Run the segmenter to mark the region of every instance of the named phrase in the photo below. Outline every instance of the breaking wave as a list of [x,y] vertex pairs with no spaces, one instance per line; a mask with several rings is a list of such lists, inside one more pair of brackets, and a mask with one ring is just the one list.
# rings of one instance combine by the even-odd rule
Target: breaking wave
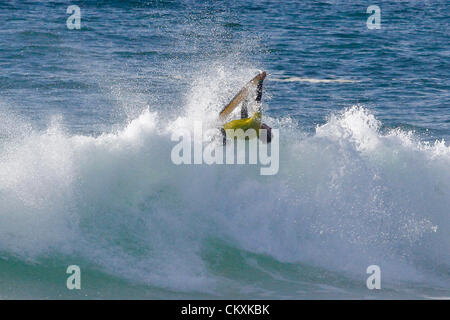
[[[367,266],[374,264],[381,266],[385,286],[394,288],[400,283],[416,283],[449,289],[450,247],[448,209],[450,205],[450,149],[443,140],[432,143],[421,142],[413,133],[400,130],[381,132],[381,122],[367,109],[356,105],[332,116],[311,135],[304,133],[292,120],[266,118],[269,124],[280,129],[280,169],[276,176],[259,176],[259,167],[248,165],[174,165],[169,158],[174,143],[170,138],[172,132],[203,114],[187,103],[192,118],[182,115],[164,127],[157,111],[147,110],[116,133],[106,133],[97,137],[67,134],[57,119],[44,130],[35,130],[7,114],[2,114],[3,133],[0,148],[0,253],[3,258],[13,257],[25,263],[46,264],[48,260],[80,262],[95,270],[136,283],[182,292],[200,292],[220,296],[228,285],[230,292],[278,291],[274,281],[295,283],[306,290],[311,286],[330,286],[340,289],[364,284]],[[212,89],[209,98],[203,97],[198,107],[208,111],[202,119],[209,122],[217,110],[211,109],[212,100],[219,99]],[[238,275],[255,262],[260,273],[260,281]],[[341,277],[345,284],[325,278],[311,276],[310,269]],[[206,90],[201,83],[192,91],[193,99]],[[298,268],[295,281],[289,274],[290,265]]]

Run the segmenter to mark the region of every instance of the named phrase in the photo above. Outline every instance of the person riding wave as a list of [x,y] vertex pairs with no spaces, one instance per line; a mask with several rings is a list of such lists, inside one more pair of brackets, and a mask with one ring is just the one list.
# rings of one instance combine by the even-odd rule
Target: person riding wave
[[266,141],[263,142],[271,143],[271,129],[266,123],[262,123],[261,100],[262,98],[263,82],[267,74],[263,71],[260,75],[257,85],[255,101],[257,106],[255,111],[251,117],[248,116],[248,101],[246,100],[242,103],[241,110],[241,119],[233,120],[225,123],[221,129],[223,136],[224,145],[226,142],[226,130],[235,130],[242,129],[244,132],[249,129],[252,129],[256,131],[256,135],[260,138],[260,129],[266,130]]

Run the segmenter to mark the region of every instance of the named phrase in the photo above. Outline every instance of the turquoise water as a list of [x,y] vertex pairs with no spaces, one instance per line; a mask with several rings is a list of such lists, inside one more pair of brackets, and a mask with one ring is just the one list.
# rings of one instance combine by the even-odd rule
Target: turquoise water
[[[272,298],[276,299],[355,298],[429,298],[450,297],[450,183],[449,6],[447,1],[380,1],[381,30],[369,30],[366,25],[368,2],[362,1],[76,1],[4,1],[0,3],[0,245],[0,298]],[[260,70],[268,71],[263,98],[264,121],[280,131],[280,168],[277,176],[259,176],[259,166],[175,166],[171,161],[171,132],[198,119],[208,124],[232,96]],[[82,290],[66,289],[66,266],[79,265],[82,271]],[[382,290],[366,289],[366,267],[379,264],[382,274]],[[68,30],[66,7],[75,4],[81,8],[81,30]]]

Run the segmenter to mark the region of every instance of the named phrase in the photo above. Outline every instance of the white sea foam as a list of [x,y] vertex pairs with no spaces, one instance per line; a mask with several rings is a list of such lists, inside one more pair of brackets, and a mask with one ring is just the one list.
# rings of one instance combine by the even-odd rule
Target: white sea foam
[[[448,209],[450,205],[450,149],[442,140],[432,144],[423,143],[407,132],[395,130],[382,134],[379,130],[381,123],[364,107],[353,107],[331,117],[324,125],[318,126],[314,135],[307,136],[290,122],[268,119],[270,123],[280,125],[280,172],[274,177],[261,177],[256,166],[176,166],[170,160],[172,130],[188,125],[192,119],[182,115],[164,128],[157,112],[147,110],[120,131],[95,137],[66,134],[56,121],[43,131],[28,130],[24,134],[2,140],[0,159],[0,251],[27,260],[56,255],[81,256],[109,273],[139,282],[179,290],[212,291],[218,279],[210,274],[200,253],[205,239],[216,237],[226,240],[237,248],[270,256],[282,262],[307,263],[337,272],[344,272],[356,278],[365,277],[365,268],[372,263],[380,265],[385,278],[391,281],[435,281],[446,288],[450,285],[441,270],[448,270],[450,263],[450,249]],[[216,97],[213,89],[196,107],[207,109]],[[212,117],[207,115],[204,120],[208,124]],[[193,113],[198,119],[201,113]]]

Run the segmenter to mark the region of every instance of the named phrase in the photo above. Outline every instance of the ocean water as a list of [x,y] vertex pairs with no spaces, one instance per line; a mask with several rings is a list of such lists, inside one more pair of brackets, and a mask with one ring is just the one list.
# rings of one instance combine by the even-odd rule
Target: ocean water
[[[123,299],[202,298],[339,299],[450,298],[450,59],[448,1],[259,1],[11,1],[0,1],[0,299]],[[170,158],[172,148],[171,133],[196,121],[210,122],[230,98],[260,70],[268,71],[263,98],[263,120],[280,131],[279,174],[260,176],[258,165],[174,165]],[[66,25],[68,5],[78,5],[81,11],[81,30],[69,30]],[[67,266],[78,265],[81,270],[81,290],[67,290]],[[381,290],[368,290],[366,267],[377,264],[381,271]],[[381,7],[381,29],[367,29],[367,8],[371,3]]]

